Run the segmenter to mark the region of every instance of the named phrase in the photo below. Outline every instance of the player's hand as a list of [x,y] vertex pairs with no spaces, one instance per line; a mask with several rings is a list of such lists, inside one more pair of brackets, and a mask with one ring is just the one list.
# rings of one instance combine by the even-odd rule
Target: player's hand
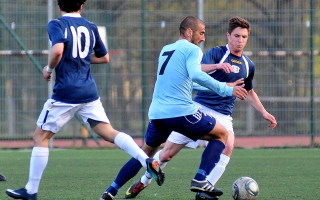
[[272,130],[277,126],[277,122],[274,116],[270,114],[267,112],[263,114],[263,117],[271,123],[267,126],[270,127],[271,127]]
[[230,83],[226,83],[228,86],[233,87],[235,86],[244,84],[244,78],[240,78],[242,79],[238,79],[237,81]]
[[47,66],[44,67],[42,73],[43,71],[43,76],[46,81],[49,82],[51,80],[51,76],[52,72],[48,72],[47,70]]
[[242,100],[245,100],[246,99],[247,95],[248,94],[246,89],[244,88],[244,84],[243,84],[239,86],[234,86],[232,96],[236,97]]
[[232,66],[231,67],[230,63],[220,63],[222,64],[217,64],[217,70],[222,70],[227,73],[235,72],[234,71],[234,70]]

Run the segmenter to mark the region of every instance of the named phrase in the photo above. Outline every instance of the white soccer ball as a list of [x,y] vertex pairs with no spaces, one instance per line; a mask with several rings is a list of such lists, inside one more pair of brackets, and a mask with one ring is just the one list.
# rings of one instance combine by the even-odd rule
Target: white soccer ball
[[236,179],[233,184],[232,187],[232,195],[234,199],[235,200],[254,200],[258,198],[259,192],[259,188],[257,182],[253,179],[249,177],[241,177],[237,179]]

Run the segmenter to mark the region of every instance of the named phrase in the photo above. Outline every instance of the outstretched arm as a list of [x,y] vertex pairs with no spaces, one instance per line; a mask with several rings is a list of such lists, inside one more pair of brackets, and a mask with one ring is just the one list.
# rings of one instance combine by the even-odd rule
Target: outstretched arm
[[227,73],[230,73],[234,71],[232,66],[228,63],[223,63],[219,64],[201,64],[201,70],[207,73],[212,72],[216,70],[222,70]]
[[277,122],[274,116],[267,112],[263,105],[262,104],[258,96],[252,88],[248,93],[247,98],[247,100],[250,104],[252,106],[258,111],[261,113],[264,118],[270,122],[271,123],[267,126],[270,127],[273,129],[277,126]]

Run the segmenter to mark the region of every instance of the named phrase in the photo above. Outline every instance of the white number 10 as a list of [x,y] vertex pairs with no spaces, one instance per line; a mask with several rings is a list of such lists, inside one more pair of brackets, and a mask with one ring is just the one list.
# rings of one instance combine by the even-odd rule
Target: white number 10
[[[84,58],[88,55],[90,44],[90,37],[89,32],[87,28],[83,26],[79,26],[76,31],[73,26],[70,27],[72,34],[73,40],[73,44],[72,55],[75,59],[77,56],[78,51],[79,53],[80,58]],[[81,41],[81,37],[84,35],[85,40],[84,47],[82,47]],[[83,48],[83,52],[82,50]]]

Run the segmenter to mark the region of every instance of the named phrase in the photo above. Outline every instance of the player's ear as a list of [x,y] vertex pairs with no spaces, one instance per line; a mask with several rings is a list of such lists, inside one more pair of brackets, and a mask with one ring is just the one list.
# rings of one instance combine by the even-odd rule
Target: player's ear
[[192,38],[193,32],[191,28],[188,28],[186,32],[187,33],[187,37],[190,38]]

